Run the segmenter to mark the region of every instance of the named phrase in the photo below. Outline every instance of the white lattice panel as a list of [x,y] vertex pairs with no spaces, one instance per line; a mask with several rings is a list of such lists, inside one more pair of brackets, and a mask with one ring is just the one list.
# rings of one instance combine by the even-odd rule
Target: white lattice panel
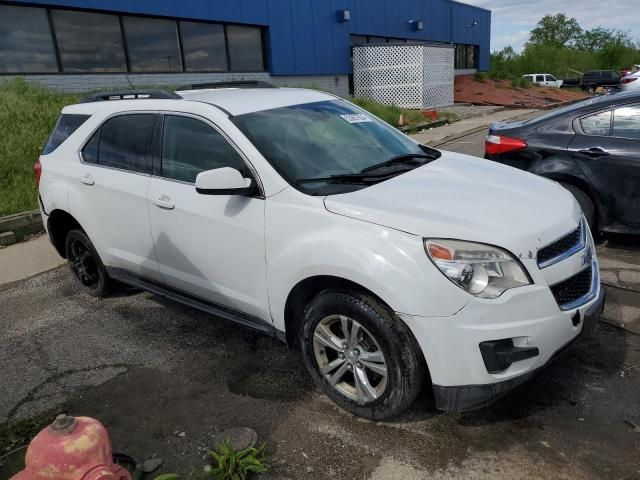
[[424,66],[423,73],[424,77],[423,98],[423,104],[425,108],[438,107],[452,105],[454,101],[454,48],[428,47],[423,47],[424,61]]
[[440,47],[425,45],[372,45],[353,48],[354,93],[356,97],[367,98],[384,104],[395,105],[405,108],[420,109],[453,104],[454,55],[452,47]]

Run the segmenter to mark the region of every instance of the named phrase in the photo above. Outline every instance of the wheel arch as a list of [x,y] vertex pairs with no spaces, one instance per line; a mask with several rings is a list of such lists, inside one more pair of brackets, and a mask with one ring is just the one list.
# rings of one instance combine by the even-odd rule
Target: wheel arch
[[602,225],[605,221],[605,216],[606,212],[601,203],[597,192],[592,188],[590,184],[583,179],[577,176],[561,173],[550,173],[542,175],[546,178],[562,183],[570,184],[584,192],[590,199],[594,205],[595,213],[595,217],[597,221],[597,225]]
[[[395,315],[394,309],[378,295],[369,289],[351,280],[332,275],[316,275],[301,280],[291,289],[285,303],[284,319],[285,323],[285,336],[288,346],[293,349],[299,349],[300,332],[303,325],[302,318],[306,305],[317,295],[324,290],[331,289],[352,291],[367,295],[373,298],[393,315]],[[417,340],[409,326],[400,316],[398,320],[404,323],[414,343],[414,346],[420,354],[426,368],[426,360]]]
[[326,289],[349,290],[365,294],[373,297],[385,308],[392,312],[393,310],[381,297],[365,287],[353,281],[341,277],[330,275],[317,275],[300,280],[291,290],[288,295],[285,304],[284,318],[285,322],[285,329],[287,344],[292,348],[299,349],[299,335],[302,325],[301,319],[307,304],[318,294]]
[[65,242],[69,231],[77,228],[83,231],[84,230],[80,224],[72,215],[65,211],[60,209],[57,209],[50,212],[47,222],[47,229],[51,241],[56,250],[62,258],[66,258]]

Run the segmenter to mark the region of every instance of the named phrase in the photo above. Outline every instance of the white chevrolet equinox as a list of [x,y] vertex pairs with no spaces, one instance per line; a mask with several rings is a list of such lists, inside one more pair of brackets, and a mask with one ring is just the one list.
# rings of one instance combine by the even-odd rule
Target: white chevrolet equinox
[[326,93],[303,89],[267,88],[259,83],[238,88],[227,85],[192,86],[178,91],[121,92],[94,96],[64,109],[35,168],[43,217],[50,239],[85,292],[98,296],[106,295],[117,280],[274,335],[301,351],[307,368],[323,392],[345,410],[370,419],[390,418],[410,405],[426,383],[430,385],[437,409],[460,412],[485,406],[522,383],[598,320],[604,301],[592,236],[572,195],[556,183],[513,168],[423,146],[353,104]]

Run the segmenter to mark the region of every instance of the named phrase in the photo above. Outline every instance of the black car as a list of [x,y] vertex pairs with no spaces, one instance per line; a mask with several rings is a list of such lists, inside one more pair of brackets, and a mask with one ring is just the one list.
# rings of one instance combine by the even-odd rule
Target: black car
[[584,90],[591,92],[594,92],[599,87],[608,87],[615,88],[619,87],[621,78],[619,74],[612,70],[597,70],[593,71],[586,71],[580,80],[580,87]]
[[574,194],[593,230],[623,233],[640,233],[640,92],[625,92],[590,99],[550,112],[531,120],[493,124],[485,141],[485,158],[531,172],[557,181]]

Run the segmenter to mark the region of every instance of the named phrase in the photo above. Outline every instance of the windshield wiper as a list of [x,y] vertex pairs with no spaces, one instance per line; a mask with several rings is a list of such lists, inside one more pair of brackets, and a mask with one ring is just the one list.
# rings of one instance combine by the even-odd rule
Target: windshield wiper
[[359,173],[343,174],[339,174],[323,177],[307,178],[297,179],[296,183],[301,184],[314,183],[319,182],[349,184],[355,184],[370,185],[391,177],[396,175],[395,171],[393,174],[377,175],[372,175]]
[[[418,166],[425,164],[440,157],[441,153],[439,151],[425,147],[420,147],[425,149],[425,153],[421,153],[403,154],[395,156],[388,160],[365,168],[357,173],[338,174],[325,177],[307,178],[298,179],[295,183],[302,184],[321,182],[333,183],[369,185],[380,182],[406,172],[410,171],[414,168],[406,164],[415,163],[418,159]],[[380,174],[371,174],[372,171],[395,165],[406,165],[405,168],[395,170]]]
[[440,157],[440,152],[434,150],[434,154],[426,153],[414,153],[397,155],[385,161],[365,168],[360,171],[361,174],[387,167],[395,165],[401,165],[414,162],[417,159],[423,160],[418,162],[421,165],[428,163],[426,160],[434,160]]

